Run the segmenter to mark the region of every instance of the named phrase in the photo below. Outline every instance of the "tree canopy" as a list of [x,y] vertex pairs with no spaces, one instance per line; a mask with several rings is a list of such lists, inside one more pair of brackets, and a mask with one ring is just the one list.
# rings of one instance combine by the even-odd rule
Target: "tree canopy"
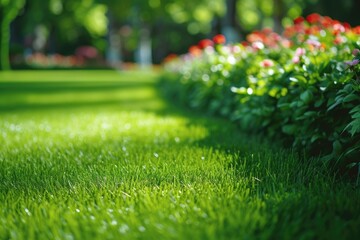
[[0,26],[1,30],[0,41],[0,69],[6,70],[10,69],[9,56],[10,33],[10,24],[17,15],[24,5],[25,1],[26,0],[0,0]]
[[[0,47],[0,69],[10,69],[9,58],[10,46],[18,45],[18,49],[30,48],[34,51],[41,51],[45,53],[51,53],[72,54],[77,47],[84,45],[92,45],[104,54],[109,43],[109,32],[116,34],[121,42],[119,46],[124,53],[125,60],[133,61],[133,53],[139,46],[142,30],[146,29],[150,35],[154,61],[159,62],[163,57],[171,52],[178,53],[184,52],[193,43],[211,35],[225,32],[230,28],[241,37],[255,29],[269,27],[279,31],[297,17],[301,15],[316,12],[336,18],[354,25],[359,23],[356,10],[360,8],[360,2],[355,0],[344,0],[341,5],[335,0],[196,0],[136,0],[128,1],[106,0],[51,0],[47,1],[37,0],[0,0],[0,18],[1,30]],[[43,39],[40,48],[29,47],[29,42],[34,43],[39,34]]]

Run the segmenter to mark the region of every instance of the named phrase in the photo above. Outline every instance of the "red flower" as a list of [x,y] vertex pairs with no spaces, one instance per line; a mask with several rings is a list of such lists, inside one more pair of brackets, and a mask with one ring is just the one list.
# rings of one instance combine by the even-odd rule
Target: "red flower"
[[251,43],[259,41],[262,42],[264,42],[267,36],[268,35],[263,32],[258,31],[254,31],[251,33],[246,37],[247,41]]
[[212,41],[209,39],[205,39],[201,40],[198,44],[198,47],[201,49],[206,49],[204,48],[210,47],[214,45],[213,41]]
[[274,66],[274,62],[272,60],[268,59],[264,59],[260,64],[260,66],[266,68]]
[[300,24],[304,22],[305,20],[302,16],[298,16],[300,17],[295,18],[293,22],[295,23],[293,24]]
[[194,57],[201,55],[202,51],[201,50],[198,46],[192,46],[189,48],[189,52],[192,56],[196,56]]
[[248,47],[250,45],[249,42],[245,41],[242,41],[240,44],[245,47]]
[[351,30],[353,30],[353,33],[358,34],[360,34],[360,26],[356,26],[358,27],[355,27]]
[[345,22],[342,23],[342,24],[344,27],[346,31],[352,30],[351,29],[351,25],[349,23]]
[[333,42],[334,42],[335,45],[338,45],[346,41],[340,36],[336,36],[336,37]]
[[164,62],[169,62],[177,58],[178,56],[177,55],[172,53],[173,54],[169,54],[166,58],[165,56]]
[[310,24],[319,23],[321,19],[321,15],[317,14],[318,13],[314,13],[309,15],[306,17],[306,19]]
[[271,28],[265,28],[261,30],[261,33],[265,35],[267,35],[273,32]]
[[321,20],[321,24],[326,28],[330,28],[332,25],[336,23],[333,19],[327,16],[324,16]]
[[224,44],[226,41],[226,39],[224,35],[220,34],[216,35],[213,37],[213,42],[216,44]]

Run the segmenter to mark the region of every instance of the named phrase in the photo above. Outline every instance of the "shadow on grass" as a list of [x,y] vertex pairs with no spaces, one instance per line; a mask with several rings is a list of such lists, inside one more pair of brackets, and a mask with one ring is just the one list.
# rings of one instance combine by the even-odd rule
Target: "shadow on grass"
[[[29,111],[65,110],[87,108],[87,109],[112,107],[114,111],[145,111],[152,112],[161,117],[179,117],[186,118],[189,126],[193,125],[205,127],[209,131],[209,136],[197,143],[207,147],[223,147],[225,149],[236,149],[240,146],[249,146],[249,142],[254,142],[257,144],[262,141],[257,137],[241,134],[235,125],[227,120],[208,115],[202,112],[196,112],[196,110],[187,108],[178,104],[169,97],[169,93],[160,80],[156,81],[144,81],[137,79],[133,82],[130,78],[125,80],[109,81],[54,81],[44,82],[32,81],[0,82],[0,112],[4,113],[9,112],[13,113],[19,111]],[[258,146],[252,146],[253,149]]]
[[81,81],[45,82],[0,82],[0,94],[29,94],[40,93],[47,94],[52,93],[75,92],[91,92],[108,91],[112,91],[122,89],[126,89],[139,88],[139,86],[146,87],[152,86],[154,84],[150,82],[141,82],[137,81],[135,82],[127,81],[129,82],[119,81],[109,81],[87,82]]
[[115,100],[108,100],[78,101],[74,101],[67,103],[60,102],[52,103],[18,103],[12,104],[0,105],[0,112],[13,112],[27,110],[31,111],[44,110],[54,110],[54,111],[62,109],[71,109],[90,108],[113,107],[123,111],[126,110],[130,110],[135,108],[144,111],[151,111],[151,106],[143,104],[145,101],[148,105],[152,100],[152,98],[144,98],[142,99]]
[[96,107],[115,107],[118,109],[124,108],[124,110],[134,109],[138,108],[142,110],[151,109],[151,104],[154,98],[153,94],[153,82],[137,80],[133,82],[129,81],[91,81],[87,82],[83,81],[32,82],[0,82],[0,112],[5,113],[11,111],[11,112],[27,110],[46,110],[69,109],[74,109]]

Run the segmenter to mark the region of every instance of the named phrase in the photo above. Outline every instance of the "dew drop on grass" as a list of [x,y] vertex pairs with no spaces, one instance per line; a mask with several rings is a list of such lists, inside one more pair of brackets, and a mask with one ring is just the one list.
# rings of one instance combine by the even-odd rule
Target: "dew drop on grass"
[[141,233],[142,232],[146,231],[146,228],[143,226],[139,226],[138,229]]
[[31,216],[31,212],[26,208],[24,210],[27,215],[30,216]]
[[7,138],[7,134],[8,133],[4,132],[3,131],[2,136],[4,139]]
[[102,129],[106,130],[110,128],[110,125],[107,123],[103,123],[101,126]]
[[155,152],[154,155],[154,157],[158,158],[159,157],[158,153]]
[[78,213],[81,211],[78,209],[74,210]]
[[74,236],[71,234],[67,234],[63,237],[65,237],[65,239],[70,240],[74,240]]
[[206,82],[210,80],[210,79],[209,75],[205,74],[202,76],[202,80]]
[[194,205],[193,209],[195,212],[199,212],[201,209],[199,207],[195,206]]
[[170,216],[169,214],[169,220],[172,220],[170,221],[176,222],[177,220],[175,216],[171,214]]
[[129,232],[129,226],[125,224],[124,224],[119,227],[119,231],[120,233],[125,234],[128,230]]
[[157,226],[155,227],[161,230],[165,228],[164,227],[162,224],[158,223],[154,225]]
[[112,226],[114,226],[118,224],[119,223],[115,220],[112,220],[111,223]]
[[201,160],[205,160],[205,157],[203,156],[202,155]]

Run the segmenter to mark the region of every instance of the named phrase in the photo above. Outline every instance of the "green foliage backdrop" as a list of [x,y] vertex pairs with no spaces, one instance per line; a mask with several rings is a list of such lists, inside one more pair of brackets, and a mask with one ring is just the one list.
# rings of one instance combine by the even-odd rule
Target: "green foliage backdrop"
[[[234,38],[240,40],[254,29],[260,29],[264,27],[270,27],[279,32],[282,28],[290,23],[292,19],[301,15],[316,12],[333,17],[342,21],[346,21],[353,25],[359,24],[356,9],[359,9],[359,1],[351,0],[346,0],[339,4],[334,0],[329,1],[321,0],[297,0],[293,1],[285,0],[213,0],[209,1],[173,0],[146,0],[126,1],[104,0],[82,0],[78,1],[62,0],[51,0],[46,2],[38,0],[2,0],[0,4],[1,18],[1,69],[9,69],[8,55],[10,47],[10,55],[22,54],[28,49],[46,54],[60,53],[66,55],[71,55],[77,47],[87,45],[93,46],[104,54],[109,45],[109,32],[119,32],[120,46],[125,61],[134,61],[134,53],[139,45],[142,29],[149,31],[152,42],[153,61],[158,64],[168,53],[184,53],[192,43],[208,36],[220,33],[230,33],[238,36]],[[33,49],[34,36],[39,26],[46,41],[40,49]]]

